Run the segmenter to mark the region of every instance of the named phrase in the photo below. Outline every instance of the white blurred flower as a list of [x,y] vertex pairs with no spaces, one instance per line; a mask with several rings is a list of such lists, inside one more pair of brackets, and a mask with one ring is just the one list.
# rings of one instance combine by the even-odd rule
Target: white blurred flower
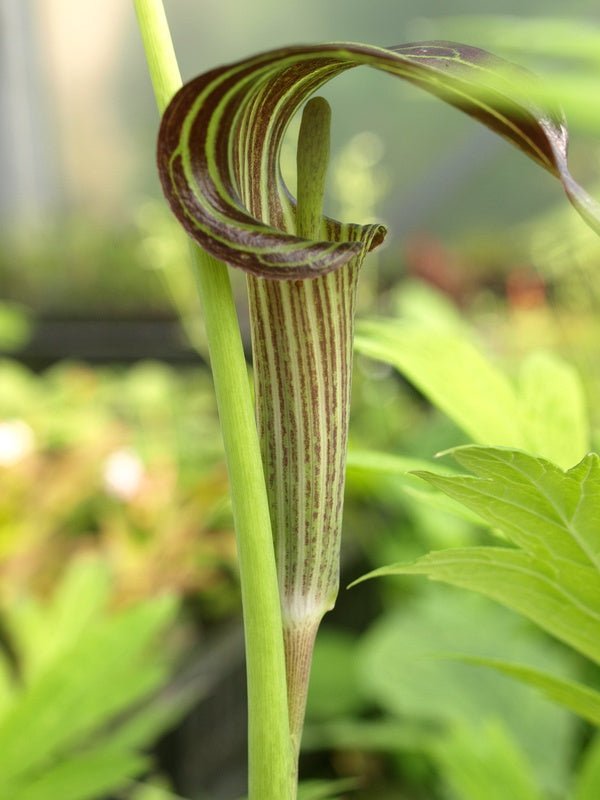
[[110,454],[104,463],[103,482],[106,492],[122,500],[130,500],[137,494],[141,487],[145,474],[144,466],[138,455],[131,449],[123,448]]
[[15,419],[11,420],[0,421],[0,466],[10,466],[22,460],[34,450],[35,442],[35,436],[33,430],[24,420]]

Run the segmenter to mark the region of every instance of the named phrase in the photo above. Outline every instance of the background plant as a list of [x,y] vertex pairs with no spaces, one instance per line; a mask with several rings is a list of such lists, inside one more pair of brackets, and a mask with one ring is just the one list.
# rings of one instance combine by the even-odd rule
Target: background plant
[[0,736],[3,752],[3,792],[8,796],[32,800],[60,796],[74,800],[99,796],[128,786],[134,778],[149,769],[150,763],[141,750],[182,713],[190,699],[184,695],[158,698],[156,693],[167,682],[173,654],[157,646],[178,607],[173,597],[165,596],[110,614],[110,575],[99,561],[88,558],[73,562],[44,606],[35,597],[23,595],[8,608],[3,606],[3,651],[1,663],[0,704]]
[[[388,220],[397,235],[379,258],[381,294],[377,306],[391,316],[432,318],[447,315],[451,306],[423,293],[421,287],[405,280],[404,270],[441,286],[447,298],[451,297],[496,364],[513,380],[523,356],[539,344],[558,352],[579,366],[592,414],[596,405],[596,333],[594,295],[594,255],[584,231],[562,201],[558,187],[508,149],[440,104],[423,102],[419,94],[389,81],[382,81],[365,71],[333,85],[331,96],[335,102],[337,124],[334,128],[334,149],[351,141],[367,124],[379,132],[366,134],[386,149],[385,170],[389,179],[387,199],[380,204],[381,218]],[[44,28],[42,60],[44,80],[53,81],[50,93],[56,101],[43,117],[44,141],[51,142],[53,130],[64,144],[64,149],[52,148],[52,164],[63,163],[64,152],[82,166],[74,182],[72,172],[62,171],[63,200],[47,212],[45,219],[52,219],[57,246],[52,257],[48,243],[30,217],[20,219],[24,234],[13,248],[2,248],[8,254],[3,270],[9,269],[10,283],[0,277],[3,294],[11,287],[13,299],[37,312],[29,315],[34,334],[31,348],[18,355],[39,368],[41,347],[34,337],[41,335],[47,359],[67,352],[88,353],[83,349],[54,351],[54,333],[36,316],[50,306],[55,316],[87,307],[90,314],[111,313],[111,295],[103,290],[103,276],[120,286],[119,295],[113,299],[123,312],[145,314],[147,293],[154,297],[151,315],[168,313],[168,304],[159,297],[160,288],[151,273],[143,272],[143,282],[125,275],[138,276],[139,264],[174,265],[181,249],[164,214],[150,224],[161,231],[162,249],[148,232],[149,216],[142,225],[150,249],[143,249],[138,239],[137,223],[130,215],[145,207],[131,191],[131,175],[142,176],[142,183],[134,184],[145,193],[152,190],[152,175],[145,167],[114,169],[115,164],[123,165],[123,151],[118,149],[109,169],[100,171],[101,153],[95,149],[94,138],[80,131],[76,139],[66,135],[74,131],[75,112],[86,107],[75,100],[77,76],[90,75],[88,63],[100,49],[102,31],[95,8],[78,15],[76,7],[69,18],[71,31],[79,16],[84,17],[94,34],[79,33],[79,41],[87,43],[68,82],[72,115],[71,128],[66,130],[59,92],[54,82],[56,66],[44,60],[57,29],[56,22]],[[399,379],[390,367],[359,357],[355,377],[352,430],[354,445],[364,450],[378,448],[376,458],[391,471],[386,475],[353,466],[347,486],[346,540],[344,550],[345,584],[366,570],[387,563],[413,560],[425,551],[451,546],[490,545],[488,535],[468,512],[448,514],[451,500],[441,495],[428,495],[425,503],[419,500],[427,486],[414,479],[398,478],[391,472],[403,456],[405,467],[431,469],[431,454],[468,440],[442,413],[436,413],[417,391]],[[109,419],[117,408],[118,435],[106,442],[103,452],[111,452],[116,441],[135,453],[163,487],[176,486],[162,512],[151,510],[146,503],[126,502],[107,497],[100,476],[102,459],[95,464],[95,454],[80,448],[78,462],[88,464],[77,477],[77,493],[92,501],[82,503],[86,513],[70,517],[69,502],[65,509],[66,525],[63,521],[57,492],[51,529],[62,531],[60,536],[51,535],[42,554],[36,547],[36,536],[17,560],[10,559],[11,588],[25,580],[19,566],[41,564],[45,558],[58,566],[52,578],[32,569],[33,590],[47,597],[70,553],[78,554],[77,541],[90,548],[95,542],[96,523],[103,521],[109,506],[116,512],[126,540],[134,542],[141,586],[150,586],[144,575],[142,552],[160,552],[160,542],[153,543],[148,533],[158,522],[162,531],[175,530],[186,515],[180,503],[212,518],[212,501],[188,504],[196,492],[211,494],[212,477],[205,470],[199,438],[212,440],[210,412],[201,404],[195,406],[194,375],[180,385],[184,404],[179,401],[179,378],[163,381],[164,391],[150,393],[156,398],[154,411],[144,419],[145,436],[139,437],[136,421],[132,429],[129,422],[136,414],[120,412],[119,392],[127,393],[126,368],[121,365],[113,381],[114,368],[102,371],[112,382],[115,401],[110,400]],[[342,703],[335,710],[329,701],[333,693],[325,689],[308,708],[312,729],[317,721],[321,727],[320,750],[305,756],[302,769],[305,775],[345,774],[362,775],[362,787],[354,795],[369,798],[395,796],[400,792],[430,798],[447,793],[459,797],[466,787],[442,785],[442,761],[423,745],[419,753],[402,747],[404,739],[397,725],[387,740],[385,730],[370,731],[365,722],[406,722],[402,698],[395,696],[403,677],[394,675],[376,692],[356,689],[354,703],[346,701],[346,720],[338,717],[344,713]],[[3,490],[7,480],[22,482],[33,463],[46,465],[42,486],[51,495],[54,480],[68,473],[62,469],[52,470],[54,455],[61,465],[77,444],[83,411],[92,420],[87,399],[98,407],[98,393],[84,390],[95,370],[87,365],[80,392],[58,390],[53,373],[35,379],[37,392],[27,394],[31,410],[25,423],[35,430],[36,448],[29,459],[3,467],[0,476]],[[414,579],[385,578],[340,594],[338,609],[324,632],[323,659],[317,653],[316,690],[320,674],[336,652],[356,665],[361,630],[374,626],[374,615],[393,615],[387,630],[391,639],[396,632],[406,641],[410,629],[401,622],[407,614],[417,614],[426,585]],[[93,92],[95,128],[102,133],[104,145],[115,142],[105,124],[104,108],[108,97],[111,109],[117,109],[124,130],[136,132],[131,139],[137,158],[128,164],[148,165],[152,158],[155,111],[145,83],[146,78],[131,22],[131,34],[122,38],[122,53],[128,53],[102,70],[106,85],[116,74],[120,83],[107,91]],[[237,57],[240,52],[251,52],[289,39],[289,33],[275,30],[279,18],[259,0],[253,10],[257,26],[243,25],[243,39],[239,40],[237,30],[227,27],[214,18],[211,40],[198,51],[198,38],[204,35],[205,19],[194,32],[193,17],[185,5],[169,8],[186,74],[196,71],[202,58],[205,66]],[[449,34],[437,21],[407,20],[411,6],[396,6],[369,20],[360,8],[352,9],[351,2],[345,5],[345,23],[351,39],[365,38],[384,44],[388,42],[391,21],[408,38],[438,38]],[[301,14],[292,1],[286,15],[300,40],[340,37],[340,25],[328,16],[335,8],[320,9],[318,24],[310,19],[310,2],[302,4]],[[483,754],[482,742],[497,742],[495,762],[503,764],[506,778],[497,777],[499,786],[511,785],[506,757],[500,758],[501,742],[516,736],[507,720],[500,735],[484,735],[481,729],[462,736],[461,763],[471,764]],[[220,787],[188,769],[184,780],[170,765],[170,773],[181,794],[192,797],[202,785],[205,793],[230,799],[236,790]],[[592,186],[595,169],[594,140],[576,136],[572,144],[574,170]],[[544,655],[546,666],[558,675],[594,685],[594,679],[576,658],[573,670],[550,654]],[[411,159],[401,158],[396,120],[390,114],[379,114],[374,99],[383,97],[386,107],[398,102],[399,94],[407,110],[402,119],[402,143],[411,151]],[[194,436],[195,424],[183,428],[190,433],[175,440],[161,419],[170,420],[172,406],[178,417],[188,419],[187,400],[191,420],[207,419],[199,437]],[[194,612],[195,603],[187,593],[186,616],[192,612],[201,637],[203,651],[208,645],[203,633],[213,611],[205,585],[198,615]],[[572,737],[561,738],[573,755],[557,757],[557,763],[576,762],[587,732],[571,720]],[[115,189],[108,207],[94,189],[80,190],[86,175],[93,170]],[[51,397],[55,429],[60,427],[60,447],[54,434],[48,447],[42,428],[36,422],[45,403]],[[235,604],[235,573],[221,560],[217,569],[226,600],[222,610]],[[63,223],[70,208],[76,208],[83,223],[77,236],[65,234]],[[17,502],[10,502],[7,509],[5,531],[13,530],[22,513]],[[150,372],[141,371],[134,403],[144,404],[144,384],[156,384]],[[345,99],[360,91],[365,110],[360,115],[346,107]],[[131,787],[137,795],[166,796],[167,789],[156,787]],[[30,495],[27,514],[30,521],[41,520],[35,494]],[[562,782],[554,772],[553,796],[565,791],[570,779],[564,772]],[[480,777],[479,787],[471,787],[471,795],[486,797],[485,775]],[[130,545],[113,551],[113,566],[130,552]],[[216,528],[225,528],[225,545],[231,541],[227,520],[219,521],[217,510]],[[166,436],[158,443],[149,431],[148,422],[152,421],[152,429],[164,430]],[[499,617],[491,612],[480,627],[500,625]],[[9,431],[14,432],[13,420],[24,417],[17,408],[8,415]],[[111,351],[121,362],[130,357],[128,347]],[[487,674],[480,668],[471,668],[464,681],[474,683],[476,674]],[[231,719],[237,719],[233,698],[222,698],[220,702],[232,710]],[[98,420],[98,441],[113,428]],[[549,647],[555,655],[557,646],[538,636],[541,652]],[[518,629],[523,640],[535,635],[523,622]],[[465,615],[482,615],[484,610],[474,611],[465,595]],[[537,215],[538,211],[560,202],[560,210]],[[234,776],[239,761],[232,757],[227,775]],[[452,735],[446,722],[438,726],[441,737]],[[223,742],[220,725],[213,723],[214,739]],[[535,777],[551,770],[538,767],[534,754],[533,766]],[[333,194],[328,202],[335,215],[340,202]],[[115,245],[121,231],[126,234],[127,247]],[[353,736],[346,724],[358,723],[361,733]],[[35,52],[26,73],[35,78]],[[454,32],[451,36],[471,41],[474,35]],[[483,656],[502,658],[502,653],[491,648]],[[4,188],[10,185],[12,170],[4,171]],[[526,652],[517,649],[512,655],[526,662]],[[553,754],[566,753],[566,749],[548,744]],[[366,669],[358,683],[370,685]],[[190,482],[178,473],[184,463]],[[66,55],[73,51],[73,41],[61,51]],[[444,605],[446,594],[430,601]],[[167,356],[181,358],[180,351],[170,350]],[[587,773],[593,773],[593,759],[590,754]],[[530,771],[532,758],[528,749],[525,755]],[[211,542],[217,546],[218,533],[214,529]],[[208,706],[203,713],[203,719],[212,718]],[[380,673],[385,674],[385,658],[379,664]],[[28,244],[29,259],[24,259],[24,243]],[[414,730],[411,741],[423,743]],[[328,648],[329,628],[335,644]],[[481,31],[474,38],[485,46]],[[118,329],[116,325],[111,339],[118,341]],[[444,472],[450,472],[450,460],[446,458]],[[492,27],[486,19],[485,31],[489,36]],[[379,648],[382,657],[394,650]],[[438,130],[444,129],[444,141],[439,140]],[[8,385],[3,374],[2,395]],[[427,4],[420,6],[420,13],[427,13]],[[329,728],[329,739],[323,730],[324,722]],[[55,128],[58,110],[61,128]],[[88,157],[77,155],[87,147]],[[21,153],[28,140],[21,138]],[[85,241],[94,233],[90,248]],[[569,113],[571,124],[579,118]],[[12,73],[3,70],[3,81]],[[8,604],[15,602],[11,589]],[[508,637],[508,626],[499,628]],[[476,641],[476,630],[467,638]],[[332,726],[336,716],[342,725]],[[366,292],[362,303],[371,302]],[[182,631],[178,620],[174,632]],[[393,657],[399,662],[400,648]],[[433,470],[441,471],[439,460]],[[217,467],[219,487],[223,484]],[[63,431],[72,428],[68,438]],[[576,7],[583,12],[584,2]],[[198,483],[192,478],[197,470]],[[478,3],[478,12],[486,5]],[[231,5],[225,11],[231,17]],[[166,250],[172,254],[165,261]],[[2,114],[3,126],[8,118]],[[67,275],[63,263],[70,267]],[[425,641],[425,658],[429,651]],[[120,12],[113,15],[116,23]],[[22,52],[28,52],[24,42]],[[17,161],[13,152],[11,162]]]

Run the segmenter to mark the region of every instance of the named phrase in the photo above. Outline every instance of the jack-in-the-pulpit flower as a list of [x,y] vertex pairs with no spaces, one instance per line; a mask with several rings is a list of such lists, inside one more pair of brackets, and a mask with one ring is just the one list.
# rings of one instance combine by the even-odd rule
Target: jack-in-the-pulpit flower
[[385,231],[380,225],[359,226],[325,219],[307,226],[297,218],[295,201],[286,189],[279,168],[279,152],[288,123],[303,103],[331,78],[355,66],[368,65],[410,81],[486,124],[560,179],[571,202],[588,222],[600,230],[598,207],[572,178],[566,163],[567,133],[560,115],[542,110],[527,100],[527,74],[479,49],[449,42],[424,42],[385,49],[357,44],[310,45],[275,50],[208,72],[182,87],[163,116],[158,147],[159,170],[164,191],[177,218],[193,238],[212,255],[248,273],[257,415],[272,520],[284,625],[292,735],[300,734],[313,639],[321,617],[333,604],[338,590],[341,525],[350,390],[354,305],[359,269],[366,253],[382,241]]

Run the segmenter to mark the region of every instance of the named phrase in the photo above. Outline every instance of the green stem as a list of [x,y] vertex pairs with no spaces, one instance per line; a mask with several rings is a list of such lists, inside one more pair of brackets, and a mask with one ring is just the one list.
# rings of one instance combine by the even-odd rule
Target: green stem
[[[237,316],[226,266],[194,246],[192,259],[203,310],[227,463],[237,539],[245,626],[249,727],[249,800],[291,800],[296,796],[288,723],[288,711],[281,615],[269,511],[250,389]],[[134,0],[157,102],[161,112],[181,84],[179,72],[164,10],[161,0]]]

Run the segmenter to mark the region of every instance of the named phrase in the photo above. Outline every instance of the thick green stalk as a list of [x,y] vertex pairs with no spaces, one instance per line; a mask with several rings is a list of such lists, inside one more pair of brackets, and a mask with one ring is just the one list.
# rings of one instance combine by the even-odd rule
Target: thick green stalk
[[[245,628],[249,725],[249,800],[291,800],[296,794],[288,725],[287,697],[281,614],[268,504],[248,378],[237,317],[226,266],[194,247],[192,251],[193,266],[202,303],[216,394],[226,454],[238,548]],[[167,22],[161,0],[134,0],[157,102],[161,113],[181,83]]]

